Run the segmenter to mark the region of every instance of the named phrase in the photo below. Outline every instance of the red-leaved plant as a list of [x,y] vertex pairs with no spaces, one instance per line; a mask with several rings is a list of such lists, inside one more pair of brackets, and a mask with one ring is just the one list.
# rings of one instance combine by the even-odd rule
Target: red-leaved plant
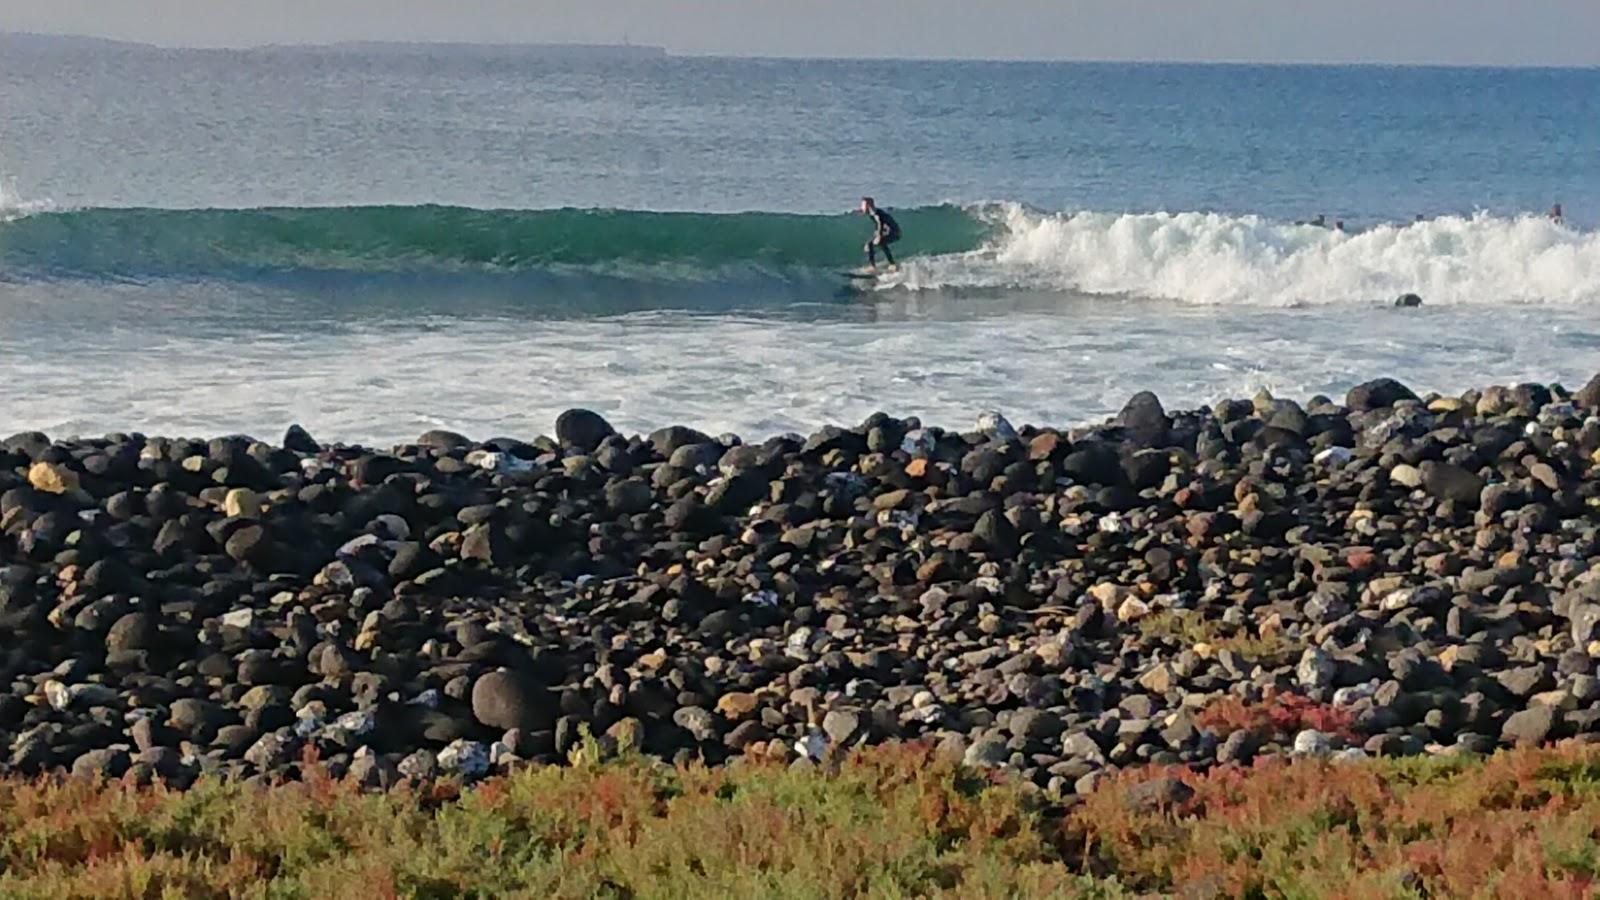
[[1224,738],[1238,731],[1247,731],[1263,741],[1292,739],[1301,730],[1312,729],[1353,742],[1358,736],[1354,729],[1354,717],[1349,710],[1331,704],[1318,702],[1301,694],[1269,690],[1260,701],[1248,703],[1231,696],[1218,699],[1202,710],[1196,718],[1196,724]]

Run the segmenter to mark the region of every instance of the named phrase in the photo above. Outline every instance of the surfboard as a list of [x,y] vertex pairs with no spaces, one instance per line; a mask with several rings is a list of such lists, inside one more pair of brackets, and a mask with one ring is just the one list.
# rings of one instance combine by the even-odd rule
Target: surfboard
[[854,270],[842,271],[838,274],[854,281],[872,281],[883,283],[895,280],[902,275],[903,269],[875,269],[859,268]]

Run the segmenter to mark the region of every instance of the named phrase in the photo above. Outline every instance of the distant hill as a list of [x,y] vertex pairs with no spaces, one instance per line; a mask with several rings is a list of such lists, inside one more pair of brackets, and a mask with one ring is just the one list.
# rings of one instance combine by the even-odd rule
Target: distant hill
[[[239,48],[248,51],[324,51],[406,55],[427,55],[445,52],[458,55],[524,55],[565,59],[646,59],[667,57],[666,49],[659,46],[624,44],[415,42],[354,41],[328,44],[284,44]],[[14,51],[55,49],[117,51],[156,49],[155,45],[94,37],[0,31],[0,47]]]
[[95,37],[70,35],[62,35],[0,31],[0,46],[16,50],[37,49],[96,49],[119,50],[150,48],[154,45]]
[[512,53],[561,58],[588,59],[635,59],[664,57],[669,55],[664,47],[645,45],[623,44],[541,43],[516,44],[445,42],[342,42],[323,46],[329,49],[350,50],[367,53],[426,54],[441,52],[494,55]]

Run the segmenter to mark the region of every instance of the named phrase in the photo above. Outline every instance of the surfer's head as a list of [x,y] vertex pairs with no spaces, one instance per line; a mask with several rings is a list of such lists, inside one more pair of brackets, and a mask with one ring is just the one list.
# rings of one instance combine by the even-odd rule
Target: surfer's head
[[875,203],[873,198],[869,196],[861,198],[860,211],[863,213],[870,213],[875,207]]

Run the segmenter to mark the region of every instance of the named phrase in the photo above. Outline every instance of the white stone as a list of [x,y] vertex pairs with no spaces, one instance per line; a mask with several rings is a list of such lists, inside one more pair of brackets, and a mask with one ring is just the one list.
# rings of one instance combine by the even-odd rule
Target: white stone
[[1403,463],[1395,466],[1390,472],[1390,480],[1406,488],[1415,489],[1421,486],[1423,479],[1421,471],[1416,467]]
[[221,621],[224,626],[246,630],[252,627],[256,618],[254,610],[247,608],[243,608],[230,611],[221,617]]
[[1312,729],[1307,729],[1298,733],[1295,738],[1293,751],[1296,755],[1321,757],[1326,756],[1331,752],[1331,746],[1328,736],[1319,731]]
[[234,488],[226,494],[223,503],[223,510],[225,515],[236,518],[254,518],[260,515],[263,503],[262,498],[254,491],[247,488]]
[[1353,451],[1349,448],[1335,446],[1326,449],[1316,454],[1313,459],[1318,464],[1333,466],[1345,465],[1354,457]]
[[828,745],[827,737],[820,730],[812,729],[807,735],[797,740],[794,745],[794,749],[800,757],[814,761],[820,761],[825,753]]
[[936,441],[933,435],[924,429],[917,429],[909,432],[904,436],[901,446],[901,451],[913,457],[926,457],[932,454],[936,446]]
[[989,410],[981,413],[977,422],[977,430],[992,440],[1011,442],[1018,441],[1018,435],[1013,427],[998,410]]
[[441,771],[457,773],[469,778],[475,778],[487,773],[490,767],[490,759],[488,751],[482,743],[461,738],[452,742],[437,754],[437,761]]

